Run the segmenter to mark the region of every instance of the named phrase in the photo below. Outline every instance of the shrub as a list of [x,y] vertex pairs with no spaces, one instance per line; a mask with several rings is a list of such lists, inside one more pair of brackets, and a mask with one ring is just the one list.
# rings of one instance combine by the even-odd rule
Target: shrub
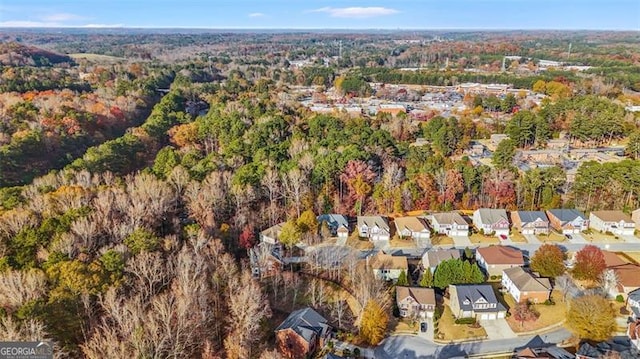
[[469,318],[459,318],[455,320],[455,324],[465,324],[469,325],[474,324],[476,323],[476,319],[473,317]]
[[624,300],[623,296],[619,294],[620,295],[617,295],[615,299],[616,301],[621,303],[625,301]]
[[332,341],[328,341],[327,345],[329,349],[333,349],[334,347],[334,342]]
[[545,299],[544,305],[548,305],[547,306],[551,305],[555,305],[555,302],[553,300],[549,299],[547,299],[546,301]]
[[345,348],[344,350],[343,348],[342,355],[344,357],[349,357],[351,355],[351,351],[347,348]]
[[490,278],[492,280],[496,280],[497,276],[495,275],[491,275]]
[[353,353],[353,354],[357,359],[360,355],[360,349],[358,348],[354,348]]

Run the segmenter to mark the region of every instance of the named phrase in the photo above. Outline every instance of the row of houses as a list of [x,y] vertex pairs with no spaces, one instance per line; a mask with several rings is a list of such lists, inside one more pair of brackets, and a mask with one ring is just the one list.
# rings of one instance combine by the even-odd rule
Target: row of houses
[[[512,227],[524,234],[548,234],[552,229],[563,234],[576,234],[591,228],[598,231],[612,233],[618,235],[633,235],[636,228],[640,222],[640,209],[633,212],[632,217],[619,210],[597,211],[591,212],[588,217],[578,210],[572,209],[553,209],[545,211],[512,211],[509,216],[505,209],[496,209],[482,208],[473,212],[471,223],[485,235],[508,236]],[[396,234],[402,239],[428,240],[433,233],[454,236],[469,236],[470,224],[457,212],[453,211],[422,216],[397,217],[393,222]],[[355,225],[359,236],[374,241],[389,241],[392,234],[392,229],[389,218],[384,216],[358,216]],[[340,238],[347,238],[351,232],[352,224],[346,216],[338,214],[324,214],[317,217],[319,223],[325,222],[330,230],[332,236]],[[265,242],[275,244],[283,224],[277,224],[261,232],[260,239]]]

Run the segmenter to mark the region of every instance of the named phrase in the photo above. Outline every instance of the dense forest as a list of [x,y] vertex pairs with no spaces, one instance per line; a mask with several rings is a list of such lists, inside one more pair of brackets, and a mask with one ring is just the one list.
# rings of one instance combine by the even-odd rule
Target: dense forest
[[[253,278],[247,264],[247,250],[255,244],[259,230],[285,221],[296,240],[318,241],[321,232],[314,216],[324,213],[385,214],[487,207],[513,209],[577,208],[588,211],[599,209],[634,209],[640,206],[640,135],[638,116],[624,109],[629,104],[638,104],[638,53],[604,62],[609,53],[581,47],[599,67],[586,74],[560,71],[537,74],[474,74],[454,69],[404,73],[386,66],[411,48],[394,54],[393,35],[382,35],[381,45],[369,48],[370,38],[346,37],[349,61],[298,69],[287,67],[284,60],[329,53],[330,34],[322,34],[316,43],[301,35],[294,43],[289,35],[206,35],[146,36],[106,36],[110,42],[85,41],[87,35],[48,37],[48,46],[67,53],[92,51],[120,59],[102,57],[73,59],[60,55],[44,62],[45,52],[16,51],[18,45],[6,46],[4,52],[19,52],[25,60],[1,63],[0,93],[0,336],[7,339],[51,338],[61,350],[59,356],[98,358],[138,357],[273,358],[273,330],[286,311],[309,303],[340,316],[339,330],[358,332],[365,305],[374,300],[385,309],[391,308],[387,287],[347,264],[333,280],[351,282],[358,307],[343,318],[344,302],[316,281],[288,270],[262,282]],[[417,121],[407,115],[314,114],[289,93],[292,86],[307,85],[317,92],[336,85],[347,97],[370,90],[369,81],[412,84],[450,85],[463,82],[508,83],[546,96],[540,105],[528,105],[523,97],[466,96],[469,111]],[[563,169],[557,166],[522,171],[512,164],[516,150],[541,148],[561,136],[576,146],[623,145],[628,159],[612,163],[587,162],[579,167],[570,185]],[[490,164],[474,164],[466,152],[473,139],[484,139],[501,129],[511,137],[497,148]],[[478,56],[477,63],[494,63],[507,44],[501,37],[492,41],[481,59],[479,49],[460,45],[469,41],[460,32],[447,49],[458,57]],[[199,45],[213,52],[168,62],[167,53],[178,48],[196,49]],[[548,57],[560,54],[560,45],[542,36],[539,40]],[[530,34],[513,43],[513,52],[529,53]],[[444,51],[440,42],[420,45],[423,53]],[[266,39],[274,39],[279,52],[265,56]],[[19,34],[20,40],[43,44],[35,33]],[[359,59],[377,66],[354,69]],[[427,141],[425,146],[414,145],[418,137]],[[227,47],[230,37],[242,40]],[[206,104],[194,112],[194,104]]]

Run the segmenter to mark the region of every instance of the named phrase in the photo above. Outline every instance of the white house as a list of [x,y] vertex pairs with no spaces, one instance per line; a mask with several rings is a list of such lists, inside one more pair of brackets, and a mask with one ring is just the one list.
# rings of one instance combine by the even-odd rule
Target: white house
[[502,209],[495,209],[481,208],[473,212],[473,223],[476,228],[483,231],[485,235],[492,234],[496,236],[504,235],[509,236],[509,221],[506,210]]
[[401,239],[429,239],[430,237],[431,231],[427,222],[425,218],[421,217],[397,217],[394,221],[396,232]]
[[591,228],[603,232],[610,232],[619,235],[633,235],[635,230],[635,224],[631,218],[631,217],[619,210],[610,210],[608,211],[595,211],[590,213],[589,218],[589,224]]
[[500,318],[505,318],[506,314],[506,308],[498,301],[491,285],[485,284],[478,285],[449,285],[450,300],[449,302],[452,313],[456,318],[465,318],[474,317],[478,320],[494,320]]
[[368,256],[365,260],[376,278],[395,282],[403,271],[408,275],[408,263],[406,257],[388,255],[380,251],[376,255]]
[[438,213],[432,214],[432,226],[435,232],[449,236],[469,236],[469,225],[464,219],[458,212],[452,211],[452,212]]
[[390,240],[390,229],[389,224],[387,218],[380,216],[358,216],[357,221],[358,232],[360,237],[367,238],[372,241],[386,241]]

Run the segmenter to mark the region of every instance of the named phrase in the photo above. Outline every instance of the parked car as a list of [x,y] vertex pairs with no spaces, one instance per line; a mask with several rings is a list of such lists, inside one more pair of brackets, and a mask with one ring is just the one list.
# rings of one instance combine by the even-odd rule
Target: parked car
[[565,237],[570,240],[572,239],[572,236],[569,234],[565,234]]
[[427,323],[425,322],[421,322],[421,328],[420,326],[421,332],[426,332],[427,330]]
[[508,237],[506,235],[502,234],[498,237],[502,240],[507,240]]

